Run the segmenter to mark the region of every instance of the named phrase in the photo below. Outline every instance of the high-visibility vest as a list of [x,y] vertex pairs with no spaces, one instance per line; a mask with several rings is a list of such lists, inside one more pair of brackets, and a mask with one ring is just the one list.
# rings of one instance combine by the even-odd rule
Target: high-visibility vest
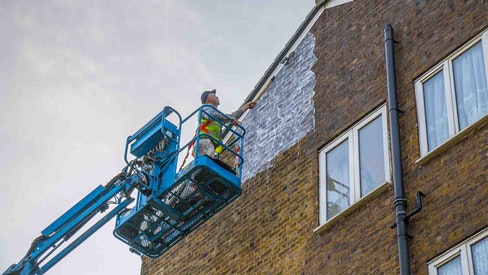
[[221,128],[219,124],[213,120],[201,118],[200,129],[200,134],[207,134],[211,136],[217,140],[217,141],[221,141]]
[[[212,120],[203,118],[201,119],[200,128],[200,134],[207,134],[211,136],[216,140],[221,143],[221,128],[220,124]],[[216,150],[215,148],[216,153],[221,154],[223,151],[223,147],[220,145],[216,144]],[[211,141],[215,144],[214,140]]]

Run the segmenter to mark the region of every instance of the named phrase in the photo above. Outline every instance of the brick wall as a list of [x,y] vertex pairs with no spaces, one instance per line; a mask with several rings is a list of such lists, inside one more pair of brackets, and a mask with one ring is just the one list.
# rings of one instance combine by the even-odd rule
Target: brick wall
[[[410,211],[413,207],[416,190],[422,190],[426,195],[423,210],[411,219],[409,234],[413,237],[409,242],[412,274],[427,274],[427,261],[487,226],[488,202],[487,172],[488,166],[488,127],[484,126],[446,152],[420,166],[414,162],[420,158],[415,97],[413,81],[419,76],[488,26],[488,1],[357,1],[326,11],[319,20],[312,31],[316,37],[316,53],[318,60],[312,69],[316,74],[316,95],[314,99],[316,111],[315,137],[317,141],[317,148],[328,143],[377,106],[387,101],[383,30],[389,22],[395,29],[397,74],[399,108],[406,112],[400,116],[400,131],[405,187]],[[396,274],[398,270],[396,231],[388,228],[395,218],[392,189],[372,199],[365,208],[354,212],[311,243],[306,273],[312,275],[317,269],[326,274]]]
[[[325,11],[301,46],[304,51],[297,50],[296,61],[278,75],[274,83],[261,99],[255,117],[246,117],[252,124],[246,125],[249,132],[248,150],[247,177],[241,197],[219,213],[158,259],[143,258],[142,274],[398,274],[396,231],[389,228],[395,218],[392,188],[386,189],[322,234],[312,232],[318,225],[318,153],[320,149],[381,104],[387,100],[383,29],[389,22],[395,30],[398,93],[399,108],[406,112],[399,117],[405,188],[410,210],[413,206],[415,191],[420,190],[426,194],[423,210],[412,218],[409,226],[411,267],[413,274],[427,274],[427,261],[487,226],[488,202],[488,126],[483,126],[445,152],[422,165],[414,163],[420,156],[413,80],[488,26],[488,0],[447,1],[357,0]],[[290,125],[286,118],[299,117],[301,123],[290,123],[301,127],[304,123],[303,137],[281,147],[272,145],[279,142],[277,135],[287,135]],[[309,109],[303,115],[283,113],[280,107],[295,104]],[[284,125],[273,125],[267,119],[278,114],[284,118]],[[296,104],[297,92],[305,87],[306,100]],[[258,123],[267,123],[272,129],[270,137]],[[263,147],[259,147],[253,139],[266,137]],[[308,56],[301,66],[300,56]],[[312,65],[313,75],[307,67]]]

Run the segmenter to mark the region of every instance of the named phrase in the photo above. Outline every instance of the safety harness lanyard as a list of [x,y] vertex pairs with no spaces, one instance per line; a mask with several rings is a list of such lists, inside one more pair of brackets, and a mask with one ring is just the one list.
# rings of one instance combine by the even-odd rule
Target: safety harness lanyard
[[[178,171],[182,171],[181,170],[184,166],[189,155],[190,150],[194,145],[196,141],[195,137],[196,139],[197,134],[195,134],[193,138],[194,140],[189,144],[186,155]],[[200,131],[202,131],[207,134],[209,134],[207,127],[212,121],[213,120],[207,120],[206,122],[200,125]]]

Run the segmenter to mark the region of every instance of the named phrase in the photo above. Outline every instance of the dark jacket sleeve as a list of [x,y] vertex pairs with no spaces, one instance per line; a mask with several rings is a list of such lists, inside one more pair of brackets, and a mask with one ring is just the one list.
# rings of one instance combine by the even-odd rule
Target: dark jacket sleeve
[[240,107],[239,109],[230,114],[228,114],[226,115],[231,117],[236,118],[240,117],[243,113],[243,111],[241,109]]
[[[216,111],[212,108],[205,108],[204,106],[204,111],[211,115],[213,117],[225,123],[231,122],[224,116],[220,113]],[[226,114],[226,116],[228,116],[234,118],[240,117],[243,113],[243,112],[239,107],[239,109],[230,114]],[[207,114],[206,116],[204,112],[203,116],[208,119]]]

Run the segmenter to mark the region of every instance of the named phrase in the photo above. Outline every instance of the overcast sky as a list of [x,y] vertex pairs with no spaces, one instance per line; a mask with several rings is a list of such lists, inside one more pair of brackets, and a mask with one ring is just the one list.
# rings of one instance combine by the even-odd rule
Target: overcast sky
[[[18,262],[26,252],[31,242],[48,225],[97,186],[105,184],[122,169],[125,140],[168,104],[185,116],[200,105],[199,96],[203,90],[217,88],[222,111],[231,112],[242,103],[314,5],[314,0],[155,0],[151,1],[35,0],[0,0],[0,129],[0,173],[2,190],[0,194],[0,273],[4,272],[10,264]],[[111,236],[115,221],[111,221],[51,270],[48,274],[139,274],[141,258],[129,252],[128,247]]]

